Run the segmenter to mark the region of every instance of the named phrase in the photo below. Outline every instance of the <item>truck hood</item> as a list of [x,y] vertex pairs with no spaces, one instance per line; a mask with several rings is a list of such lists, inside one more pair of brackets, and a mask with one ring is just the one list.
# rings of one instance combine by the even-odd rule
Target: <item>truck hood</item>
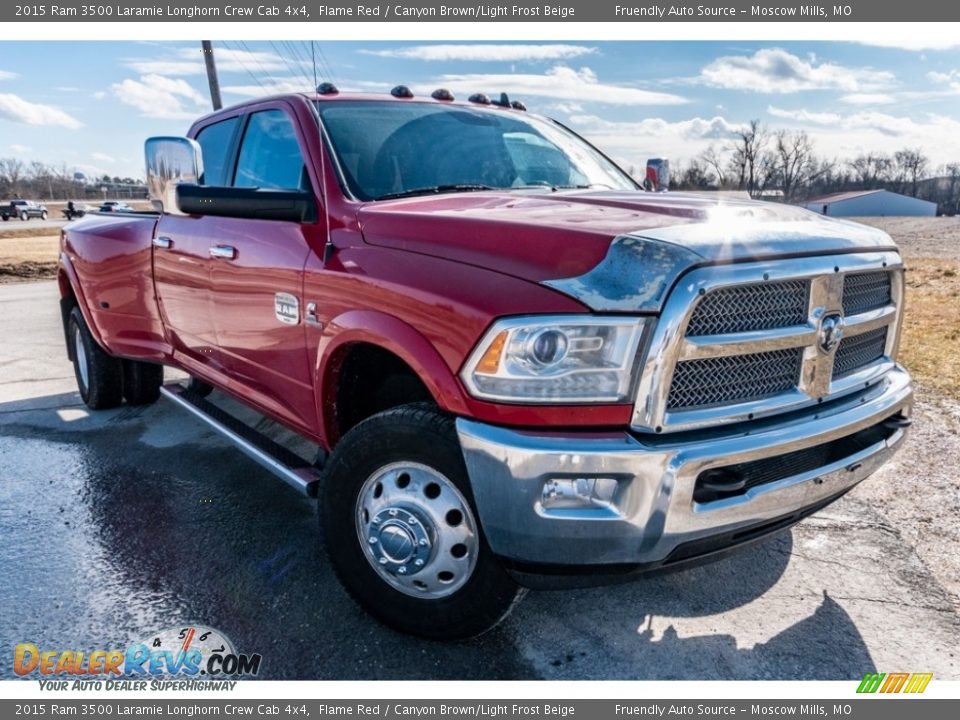
[[793,206],[694,194],[598,191],[493,191],[442,195],[372,203],[361,206],[358,216],[365,241],[372,244],[436,256],[475,265],[553,287],[584,302],[594,310],[658,310],[673,280],[687,269],[702,264],[888,249],[896,249],[888,234],[866,226],[827,218]]

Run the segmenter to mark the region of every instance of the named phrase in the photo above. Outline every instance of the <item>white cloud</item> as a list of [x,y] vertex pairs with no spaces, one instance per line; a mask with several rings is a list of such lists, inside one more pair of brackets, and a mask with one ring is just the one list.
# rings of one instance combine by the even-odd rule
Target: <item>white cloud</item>
[[781,94],[812,90],[834,89],[852,93],[881,89],[893,83],[895,78],[891,72],[867,68],[848,67],[828,62],[818,63],[814,57],[805,60],[782,49],[776,48],[760,49],[751,56],[726,56],[717,58],[702,69],[699,81],[717,87],[773,94]]
[[790,119],[798,122],[822,125],[837,123],[841,121],[841,116],[833,113],[809,111],[805,109],[797,110],[790,110],[769,106],[766,111],[773,117]]
[[17,73],[10,72],[8,71],[0,70],[0,80],[5,80],[12,79],[18,77]]
[[884,105],[893,104],[897,102],[896,98],[889,94],[883,93],[852,93],[840,97],[839,100],[844,103],[854,105]]
[[561,44],[531,44],[519,45],[497,44],[439,44],[380,50],[359,50],[361,54],[390,58],[413,59],[428,61],[512,62],[525,61],[554,61],[574,58],[595,53],[596,48],[579,45]]
[[95,160],[102,162],[111,163],[115,163],[116,159],[112,156],[102,152],[99,151],[91,153],[91,157]]
[[[168,76],[185,76],[205,74],[205,62],[199,45],[195,48],[178,48],[162,57],[154,58],[132,58],[125,61],[125,65],[141,74],[154,74]],[[297,64],[290,60],[285,63],[283,58],[273,53],[267,52],[230,49],[214,46],[215,61],[219,72],[247,72],[260,73],[276,71]]]
[[467,95],[478,92],[484,92],[493,97],[504,91],[514,99],[525,100],[531,96],[586,103],[598,103],[627,106],[638,105],[673,105],[687,103],[686,99],[677,95],[651,91],[625,86],[602,83],[591,69],[584,67],[578,70],[562,65],[557,65],[542,74],[449,74],[441,75],[429,85],[423,84],[413,89],[417,94],[428,94],[437,87],[445,87],[456,93]]
[[105,98],[107,94],[106,91],[97,91],[93,93],[93,97],[98,100],[101,100]]
[[574,102],[559,102],[546,106],[545,110],[549,111],[556,112],[568,115],[585,112],[581,104]]
[[[233,94],[248,97],[257,97],[276,94],[308,92],[314,89],[302,79],[294,78],[272,78],[260,84],[226,85],[221,88],[224,94]],[[340,90],[347,91],[345,87]]]
[[915,30],[896,33],[875,33],[871,39],[860,39],[853,41],[862,45],[898,49],[919,51],[924,50],[943,50],[960,47],[960,41],[951,33],[926,33]]
[[931,160],[932,167],[960,157],[960,121],[944,115],[930,113],[914,118],[870,110],[866,110],[849,114],[835,114],[798,110],[773,115],[794,121],[779,123],[793,129],[806,129],[815,143],[817,153],[825,157],[847,159],[866,152],[879,152],[890,153],[901,148],[920,148]]
[[616,160],[626,169],[630,167],[643,168],[649,157],[667,157],[676,162],[685,162],[701,153],[711,145],[721,145],[726,141],[734,138],[741,125],[720,116],[709,118],[694,117],[673,122],[658,118],[650,118],[637,121],[612,121],[593,115],[578,115],[570,118],[571,124],[582,135]]
[[[154,74],[143,75],[139,80],[127,79],[111,85],[111,89],[116,97],[123,103],[138,109],[143,116],[155,118],[178,119],[192,119],[196,117],[200,108],[208,102],[203,96],[183,79],[166,77]],[[188,108],[185,103],[194,106]]]
[[947,72],[942,72],[932,71],[927,73],[927,79],[936,84],[946,85],[952,90],[960,92],[960,70],[953,69]]
[[0,118],[27,125],[42,126],[57,126],[75,129],[82,127],[82,123],[58,108],[48,105],[37,103],[33,103],[13,94],[0,94]]
[[12,151],[19,153],[29,153],[32,149],[31,147],[16,143],[14,143],[9,146]]

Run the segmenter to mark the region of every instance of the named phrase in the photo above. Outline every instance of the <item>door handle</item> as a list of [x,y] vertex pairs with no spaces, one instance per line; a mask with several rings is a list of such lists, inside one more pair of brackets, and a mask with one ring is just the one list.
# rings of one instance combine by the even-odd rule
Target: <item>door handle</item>
[[228,245],[214,245],[209,248],[209,255],[214,258],[235,259],[237,254],[236,248]]
[[162,236],[158,237],[154,237],[152,241],[153,246],[159,248],[167,249],[171,248],[173,244],[172,240],[169,237]]

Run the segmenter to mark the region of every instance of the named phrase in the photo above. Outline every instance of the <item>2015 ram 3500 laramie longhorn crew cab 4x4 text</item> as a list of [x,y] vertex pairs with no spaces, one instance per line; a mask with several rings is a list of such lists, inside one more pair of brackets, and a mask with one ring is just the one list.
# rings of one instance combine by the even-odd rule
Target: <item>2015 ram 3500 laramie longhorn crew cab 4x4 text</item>
[[[83,398],[92,409],[155,401],[164,392],[292,485],[319,498],[321,529],[329,559],[350,595],[381,621],[407,632],[442,638],[467,637],[491,628],[506,615],[526,586],[543,587],[598,581],[703,558],[781,530],[838,498],[882,465],[901,444],[912,413],[911,379],[896,362],[904,292],[902,260],[885,233],[787,206],[644,191],[604,155],[561,124],[526,113],[522,105],[479,95],[462,104],[444,90],[419,99],[403,86],[384,97],[342,94],[325,84],[315,94],[274,96],[216,112],[195,122],[187,137],[147,140],[148,183],[157,213],[89,215],[63,232],[59,279],[66,342]],[[315,467],[240,423],[203,397],[214,386],[321,446]],[[162,365],[184,369],[194,378],[188,386],[162,384]]]

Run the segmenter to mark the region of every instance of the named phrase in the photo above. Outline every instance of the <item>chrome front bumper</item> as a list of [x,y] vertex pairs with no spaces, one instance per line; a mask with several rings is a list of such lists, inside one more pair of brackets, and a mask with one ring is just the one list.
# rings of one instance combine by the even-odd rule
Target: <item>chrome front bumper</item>
[[[738,533],[746,539],[751,530],[820,506],[844,493],[879,468],[899,448],[906,429],[895,429],[883,440],[823,466],[753,487],[740,495],[703,503],[693,500],[697,477],[706,470],[774,457],[828,443],[877,425],[897,414],[909,418],[913,398],[909,375],[898,366],[873,386],[815,408],[739,426],[667,436],[643,436],[625,433],[521,432],[458,418],[457,428],[483,529],[494,553],[518,564],[561,566],[614,565],[656,565],[668,563],[687,548],[709,547],[711,538],[730,540],[726,545],[738,544]],[[554,480],[580,478],[614,489],[592,507],[543,507],[543,485]]]

